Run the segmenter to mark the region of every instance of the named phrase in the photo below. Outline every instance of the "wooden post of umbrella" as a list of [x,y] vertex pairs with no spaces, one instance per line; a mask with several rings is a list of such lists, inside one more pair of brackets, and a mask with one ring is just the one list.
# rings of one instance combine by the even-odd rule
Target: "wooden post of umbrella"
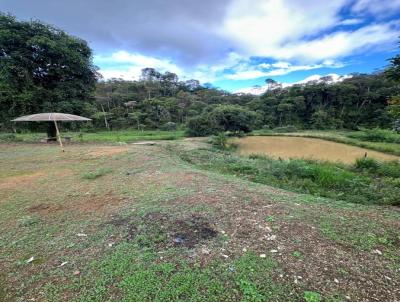
[[61,148],[62,152],[64,152],[64,150],[60,134],[56,120],[55,119],[53,120],[55,125],[57,137]]

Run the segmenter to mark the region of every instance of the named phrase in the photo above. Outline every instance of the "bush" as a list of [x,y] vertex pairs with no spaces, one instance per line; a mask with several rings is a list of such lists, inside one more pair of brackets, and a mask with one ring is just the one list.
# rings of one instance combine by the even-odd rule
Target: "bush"
[[214,108],[210,113],[210,119],[214,121],[215,125],[222,131],[231,131],[236,133],[241,132],[247,133],[252,131],[257,116],[255,112],[246,109],[236,105],[221,105]]
[[17,135],[10,133],[10,134],[6,133],[8,134],[0,134],[0,142],[17,142],[22,140],[20,139],[16,136]]
[[177,124],[173,122],[168,122],[164,124],[162,128],[163,128],[163,130],[171,131],[175,131],[177,128]]
[[205,136],[216,133],[229,131],[237,134],[242,132],[247,133],[252,131],[256,115],[253,111],[248,110],[236,105],[220,105],[213,108],[209,107],[210,111],[206,110],[204,113],[197,117],[190,118],[187,123],[188,130],[187,134],[191,136]]
[[361,170],[365,170],[372,171],[376,172],[379,168],[379,162],[374,159],[370,158],[358,158],[360,159],[356,159],[355,165],[356,169]]
[[216,128],[217,128],[214,122],[210,120],[208,116],[206,114],[202,114],[202,115],[188,119],[187,124],[187,135],[190,136],[207,136],[211,134],[216,133]]
[[221,132],[214,136],[213,135],[212,141],[212,145],[218,148],[223,150],[227,148],[227,143],[228,139],[226,135],[225,134]]

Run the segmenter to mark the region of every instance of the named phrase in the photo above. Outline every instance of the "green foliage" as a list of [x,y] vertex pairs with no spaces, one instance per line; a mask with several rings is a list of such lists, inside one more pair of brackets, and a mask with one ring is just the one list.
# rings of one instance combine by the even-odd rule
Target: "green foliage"
[[[177,131],[147,130],[142,131],[132,130],[98,131],[92,128],[90,131],[86,130],[85,132],[63,132],[63,135],[72,137],[72,141],[89,142],[112,142],[116,143],[125,142],[133,142],[143,140],[173,140],[181,138],[185,136],[184,131]],[[5,136],[12,135],[13,139],[15,136],[15,141],[28,142],[37,142],[47,134],[43,133],[37,133],[27,132],[29,133],[5,134]],[[2,136],[0,133],[0,141],[2,141]]]
[[292,254],[293,256],[297,258],[301,258],[302,256],[302,254],[298,251],[294,251]]
[[70,36],[61,30],[37,21],[19,21],[9,15],[0,14],[0,71],[0,89],[1,93],[0,102],[0,119],[4,127],[10,124],[9,120],[20,115],[41,112],[62,112],[84,114],[87,102],[90,102],[90,96],[94,89],[97,75],[96,70],[92,63],[92,53],[86,42],[75,37]]
[[249,133],[253,128],[254,122],[256,118],[256,114],[253,112],[239,106],[233,105],[221,105],[214,108],[210,113],[210,119],[215,123],[217,128],[222,131],[240,132]]
[[357,169],[368,173],[372,176],[379,177],[385,177],[397,179],[400,178],[400,161],[395,161],[379,162],[374,159],[370,158],[361,158],[356,160],[355,167]]
[[356,160],[355,167],[360,170],[368,170],[372,172],[376,172],[379,168],[379,166],[380,166],[378,161],[372,158],[360,158]]
[[393,131],[384,129],[375,128],[373,129],[366,129],[362,131],[357,132],[353,132],[353,133],[348,135],[348,138],[349,137],[365,141],[378,142],[399,143],[400,143],[400,134],[397,133]]
[[212,145],[222,150],[226,149],[227,147],[228,139],[226,135],[222,132],[212,137]]
[[205,136],[222,132],[229,131],[234,133],[249,132],[252,130],[256,117],[255,113],[239,106],[235,105],[219,105],[208,111],[203,112],[200,116],[189,119],[187,124],[188,130],[188,135],[197,136]]
[[190,118],[187,122],[187,135],[190,136],[207,136],[209,135],[217,132],[217,129],[215,124],[206,114],[202,114],[202,115],[196,117]]
[[[268,125],[268,129],[273,128],[282,132],[293,132],[298,129],[357,129],[361,127],[375,127],[390,128],[399,117],[399,102],[400,88],[396,81],[398,81],[399,56],[394,57],[386,72],[378,74],[360,74],[333,85],[328,77],[325,82],[318,83],[312,82],[283,89],[279,84],[269,78],[267,85],[274,87],[261,96],[232,94],[209,86],[201,86],[199,81],[193,79],[185,81],[180,80],[176,74],[167,71],[162,73],[152,68],[144,68],[139,81],[127,81],[114,79],[96,83],[96,69],[92,63],[92,52],[85,41],[68,35],[61,30],[37,21],[24,22],[4,14],[0,16],[0,47],[3,51],[0,55],[0,128],[11,129],[10,118],[20,115],[46,111],[57,111],[92,116],[94,128],[120,129],[133,128],[138,130],[149,129],[175,130],[182,125],[187,125],[189,136],[206,136],[224,131],[245,132]],[[28,126],[33,130],[38,130],[38,125],[32,124]],[[72,124],[66,127],[77,127]]]
[[[121,243],[116,247],[114,252],[106,257],[100,262],[94,262],[91,266],[94,270],[93,275],[98,276],[96,280],[88,280],[94,283],[89,290],[85,290],[77,301],[110,300],[115,300],[113,288],[118,288],[120,294],[119,301],[207,301],[252,301],[278,300],[285,299],[285,293],[289,289],[274,282],[271,276],[271,270],[277,267],[277,263],[270,259],[262,259],[252,254],[243,255],[230,264],[231,271],[227,269],[226,264],[216,261],[210,263],[203,267],[197,264],[191,264],[178,255],[174,256],[168,251],[169,261],[160,261],[158,256],[151,248],[142,250],[130,243]],[[83,288],[89,285],[80,283],[76,285]],[[294,301],[294,297],[285,301]]]
[[278,160],[264,156],[254,155],[247,158],[220,151],[210,150],[199,150],[189,152],[179,152],[183,159],[207,169],[234,175],[256,182],[305,193],[337,199],[355,203],[386,205],[398,205],[400,193],[400,164],[396,162],[380,163],[378,170],[370,169],[364,170],[365,166],[371,166],[370,161],[366,164],[358,162],[354,167],[334,163],[295,159],[289,160]]
[[319,293],[310,291],[305,291],[304,294],[304,300],[307,302],[318,302],[322,301],[321,299],[321,295]]
[[15,134],[11,133],[5,133],[1,134],[0,132],[0,142],[17,142],[22,140]]
[[92,180],[98,178],[107,174],[111,172],[112,170],[108,168],[101,168],[94,171],[87,172],[82,175],[82,178],[85,179]]
[[283,126],[274,128],[273,131],[273,132],[280,133],[291,133],[296,132],[298,131],[297,127],[290,125],[286,126]]
[[163,125],[163,129],[167,131],[175,131],[177,128],[177,124],[173,122],[167,122],[167,123]]

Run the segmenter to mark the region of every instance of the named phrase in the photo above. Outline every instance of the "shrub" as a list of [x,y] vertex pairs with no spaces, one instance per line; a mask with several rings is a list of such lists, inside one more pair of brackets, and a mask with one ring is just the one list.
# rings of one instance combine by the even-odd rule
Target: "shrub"
[[379,162],[372,158],[357,158],[355,164],[356,169],[361,170],[377,171],[379,168]]
[[400,180],[400,162],[398,161],[392,161],[388,162],[384,162],[380,164],[378,171],[377,171],[379,175],[389,177],[395,178],[399,178]]
[[187,135],[192,136],[207,136],[209,135],[217,132],[215,123],[211,120],[209,118],[206,114],[202,114],[202,115],[188,119],[187,124]]
[[247,133],[252,131],[256,117],[256,113],[236,105],[221,105],[214,108],[209,114],[211,119],[215,122],[216,126],[223,131],[231,131],[236,133],[239,132],[243,132]]
[[173,131],[177,129],[177,124],[173,122],[168,122],[164,124],[162,128],[164,129],[162,130]]
[[14,142],[21,141],[21,139],[19,139],[15,134],[9,133],[11,134],[0,134],[0,143],[1,141],[4,142]]
[[205,110],[204,113],[197,117],[190,118],[187,123],[188,130],[187,134],[191,136],[205,136],[216,133],[229,131],[237,134],[242,132],[247,133],[252,131],[256,115],[254,112],[236,105],[220,105],[213,108],[207,107],[211,110]]
[[221,132],[214,136],[213,135],[212,141],[212,145],[218,148],[223,150],[227,148],[227,143],[228,139],[226,135],[225,134]]

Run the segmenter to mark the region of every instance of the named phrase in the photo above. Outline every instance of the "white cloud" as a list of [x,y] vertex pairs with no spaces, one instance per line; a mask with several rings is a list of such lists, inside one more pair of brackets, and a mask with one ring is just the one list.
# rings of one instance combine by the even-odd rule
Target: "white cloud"
[[127,80],[135,80],[139,79],[142,69],[147,67],[154,68],[161,72],[169,71],[177,74],[183,77],[184,71],[169,59],[162,59],[143,55],[136,53],[129,53],[125,51],[118,51],[108,56],[102,55],[95,56],[94,60],[96,64],[107,66],[110,66],[99,70],[105,79],[116,78],[121,78]]
[[290,73],[294,71],[309,70],[326,67],[333,68],[343,67],[342,63],[331,60],[326,60],[318,64],[310,64],[294,65],[287,61],[278,61],[274,63],[262,63],[256,64],[249,58],[243,57],[233,52],[228,55],[226,59],[217,64],[211,65],[199,65],[189,69],[182,68],[175,64],[172,60],[156,58],[134,53],[129,53],[125,51],[119,51],[109,55],[95,56],[95,63],[104,67],[99,70],[104,79],[119,78],[127,80],[139,80],[142,68],[151,67],[163,73],[167,71],[174,72],[182,79],[187,79],[191,78],[198,79],[201,83],[214,82],[220,80],[246,80],[264,77],[280,76]]
[[360,24],[364,22],[364,20],[360,18],[352,18],[350,19],[345,19],[340,22],[340,25],[355,25]]
[[[325,82],[330,84],[340,82],[353,76],[349,75],[343,75],[343,76],[333,73],[322,76],[322,75],[317,74],[309,76],[302,80],[292,83],[277,83],[280,84],[276,87],[284,87],[282,88],[289,87],[295,85],[301,85],[306,84],[310,82],[317,83]],[[255,86],[242,88],[235,91],[234,93],[240,93],[249,94],[260,95],[264,93],[270,88],[267,84],[261,86],[257,85]]]
[[292,65],[291,63],[282,61],[275,63],[271,64],[267,64],[251,65],[249,62],[248,65],[243,64],[238,68],[233,68],[234,73],[228,74],[225,77],[229,79],[236,80],[245,80],[263,77],[267,77],[280,76],[288,74],[295,71],[302,71],[315,69],[327,67],[328,68],[337,68],[345,66],[341,63],[330,60],[328,60],[319,64],[301,65]]
[[[324,1],[302,0],[231,0],[217,33],[227,42],[226,49],[233,49],[222,59],[210,65],[197,63],[178,65],[176,60],[120,51],[107,56],[95,56],[95,63],[104,66],[100,71],[105,78],[118,77],[131,80],[138,79],[143,68],[152,67],[162,72],[168,71],[176,73],[181,79],[195,78],[203,83],[224,80],[246,80],[264,77],[282,76],[295,71],[309,70],[321,68],[336,68],[344,66],[341,62],[348,56],[367,51],[374,50],[379,47],[383,49],[395,42],[400,34],[400,24],[394,21],[367,23],[364,13],[380,14],[380,3],[387,3],[387,7],[394,10],[400,8],[400,0],[346,0]],[[353,16],[343,19],[340,12],[348,5],[352,5]],[[209,31],[215,33],[215,27],[210,27]],[[357,25],[356,29],[351,25]]]
[[352,11],[356,13],[368,13],[379,16],[385,15],[386,16],[394,14],[399,13],[400,7],[400,0],[359,0],[352,6]]
[[[372,24],[361,27],[356,30],[349,30],[333,31],[339,25],[359,24],[362,20],[357,18],[341,20],[340,12],[346,4],[350,4],[350,0],[325,1],[297,0],[269,0],[256,2],[252,0],[234,0],[228,10],[220,34],[230,38],[235,43],[238,52],[248,56],[258,56],[274,58],[278,60],[295,60],[307,63],[314,63],[327,59],[336,59],[373,46],[391,42],[400,34],[399,25],[394,22]],[[356,4],[354,9],[358,11],[364,10],[377,11],[378,0],[359,0]],[[397,7],[400,0],[389,0],[393,2],[388,6],[393,8]]]

